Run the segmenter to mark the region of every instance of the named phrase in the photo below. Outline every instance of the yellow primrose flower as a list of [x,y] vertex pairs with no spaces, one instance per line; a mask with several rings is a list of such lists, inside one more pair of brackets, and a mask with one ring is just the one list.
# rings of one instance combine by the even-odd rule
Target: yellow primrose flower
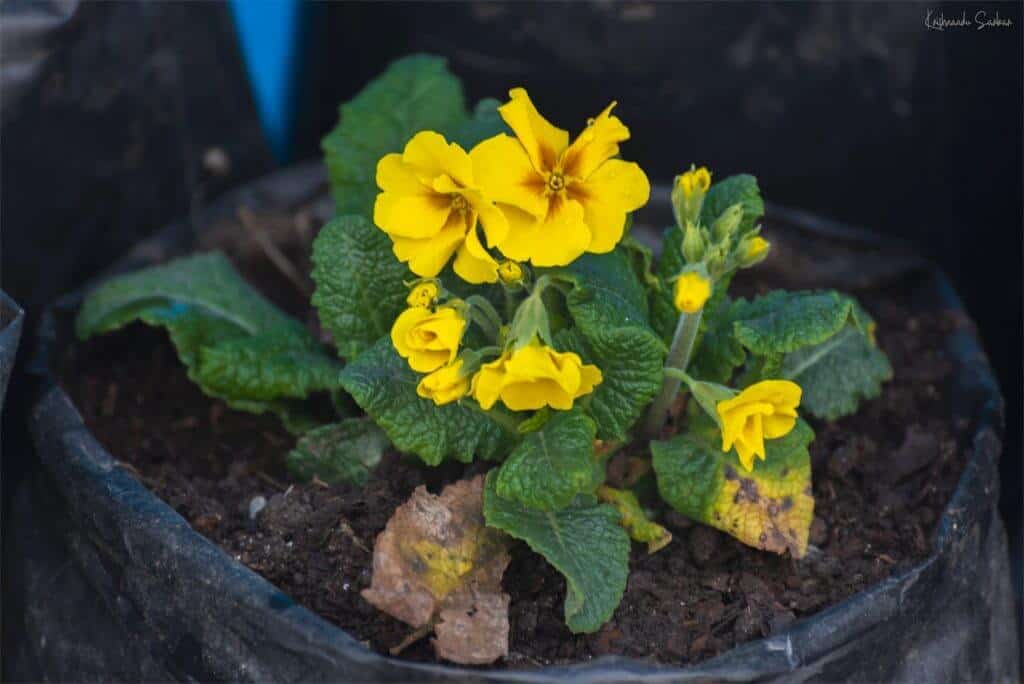
[[568,132],[552,125],[536,109],[524,88],[510,90],[510,101],[499,107],[499,113],[515,134],[515,138],[501,134],[480,143],[471,152],[478,181],[489,197],[501,205],[509,224],[508,238],[498,243],[504,255],[518,261],[529,261],[538,266],[559,266],[568,264],[585,252],[604,253],[611,251],[622,237],[627,214],[648,202],[650,187],[647,177],[637,164],[612,158],[619,153],[618,143],[629,139],[630,131],[611,112],[614,102],[597,116],[570,145]]
[[439,294],[439,287],[435,282],[427,281],[415,285],[406,299],[407,304],[411,307],[430,307],[437,301]]
[[508,224],[503,214],[480,190],[475,182],[473,164],[469,154],[456,143],[448,143],[440,133],[424,131],[415,135],[406,145],[403,152],[384,155],[377,164],[376,181],[382,192],[377,195],[374,208],[374,223],[392,239],[394,255],[402,262],[407,262],[413,273],[425,277],[435,277],[455,254],[454,269],[461,278],[472,283],[497,282],[496,262],[482,245],[477,230],[478,219],[482,227],[489,247],[494,247],[508,235]]
[[419,373],[429,373],[453,361],[456,356],[466,324],[462,314],[454,308],[445,306],[431,312],[428,308],[418,307],[409,308],[402,312],[395,321],[391,330],[391,340],[399,355],[407,359],[411,368]]
[[517,262],[510,260],[505,260],[499,264],[497,269],[499,278],[502,282],[508,285],[516,284],[521,282],[524,274],[522,268]]
[[461,373],[463,362],[460,358],[450,364],[444,366],[424,377],[418,384],[416,389],[418,396],[427,399],[432,399],[436,405],[441,406],[457,400],[466,395],[469,389],[469,378]]
[[559,352],[534,339],[530,344],[511,352],[506,351],[495,361],[483,365],[472,380],[471,392],[483,409],[489,410],[499,398],[512,411],[535,410],[547,406],[560,410],[572,409],[574,399],[592,392],[594,387],[602,381],[602,373],[596,365],[584,365],[577,354],[569,352]]
[[716,407],[722,434],[722,451],[726,452],[735,446],[740,462],[747,471],[752,470],[755,455],[763,461],[766,457],[764,440],[783,437],[791,431],[796,424],[797,414],[796,410],[801,400],[802,391],[799,385],[787,380],[765,380],[750,386],[734,397],[717,403]]
[[683,274],[676,280],[674,290],[674,304],[677,310],[684,313],[692,314],[701,310],[711,295],[712,289],[710,280],[697,272],[690,271]]

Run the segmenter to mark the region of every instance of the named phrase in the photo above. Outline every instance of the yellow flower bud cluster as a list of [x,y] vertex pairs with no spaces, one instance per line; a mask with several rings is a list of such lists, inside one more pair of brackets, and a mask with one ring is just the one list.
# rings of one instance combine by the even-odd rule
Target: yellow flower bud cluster
[[[426,374],[417,385],[417,394],[441,406],[471,395],[484,410],[490,410],[499,400],[512,411],[527,411],[548,407],[558,410],[571,410],[575,399],[590,393],[603,379],[600,369],[593,364],[584,364],[576,353],[557,351],[532,334],[525,344],[515,345],[511,333],[506,348],[494,350],[498,357],[491,362],[480,364],[478,351],[469,350],[460,356],[460,346],[469,322],[466,316],[467,304],[460,300],[438,305],[439,288],[432,280],[414,285],[407,300],[410,306],[397,317],[391,329],[392,346],[414,371]],[[536,305],[541,302],[538,292],[524,304]],[[523,277],[520,266],[512,264],[519,271],[517,281]],[[507,269],[514,276],[514,269]],[[542,310],[538,315],[547,316]]]

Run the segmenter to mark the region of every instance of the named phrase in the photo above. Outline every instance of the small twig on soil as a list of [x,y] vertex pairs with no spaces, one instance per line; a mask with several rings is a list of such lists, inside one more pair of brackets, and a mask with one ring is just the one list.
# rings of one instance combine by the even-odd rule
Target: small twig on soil
[[303,278],[296,266],[287,257],[269,238],[264,230],[258,226],[253,214],[247,207],[239,207],[238,215],[243,226],[268,259],[299,291],[303,296],[308,298],[312,293],[310,286]]
[[430,622],[418,628],[407,636],[397,645],[389,649],[389,653],[394,656],[401,654],[408,647],[430,634],[434,628],[434,622]]
[[310,484],[313,486],[319,487],[324,489],[328,489],[329,485],[318,477],[316,474],[314,474]]
[[285,491],[286,487],[275,479],[269,475],[262,471],[255,471],[255,475],[259,478],[271,486],[281,491]]
[[362,550],[367,553],[371,553],[370,549],[368,548],[354,531],[346,520],[343,518],[339,520],[338,526],[342,533],[351,540],[353,544]]

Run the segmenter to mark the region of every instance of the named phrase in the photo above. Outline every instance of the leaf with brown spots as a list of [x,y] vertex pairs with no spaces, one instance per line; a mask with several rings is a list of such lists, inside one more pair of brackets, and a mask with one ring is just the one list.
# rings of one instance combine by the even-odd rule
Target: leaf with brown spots
[[814,507],[808,446],[815,434],[804,421],[799,420],[795,428],[784,437],[766,442],[767,459],[756,463],[752,471],[745,471],[734,451],[724,453],[697,429],[668,441],[651,443],[653,465],[662,497],[678,512],[728,533],[750,546],[778,553],[788,552],[798,559],[806,553]]
[[432,626],[436,635],[433,645],[439,657],[462,664],[488,664],[508,654],[508,616],[509,596],[501,591],[501,578],[509,562],[506,536],[484,525],[483,511],[483,475],[470,480],[460,481],[446,487],[439,496],[432,495],[422,486],[418,487],[407,502],[398,507],[375,543],[371,586],[361,595],[376,607],[427,634]]

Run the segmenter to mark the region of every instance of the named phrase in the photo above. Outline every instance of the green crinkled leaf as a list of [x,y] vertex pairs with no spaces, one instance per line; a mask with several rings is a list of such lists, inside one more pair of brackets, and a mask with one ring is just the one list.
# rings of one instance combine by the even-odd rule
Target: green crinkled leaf
[[648,308],[645,288],[633,269],[630,259],[622,249],[618,248],[612,252],[604,254],[585,254],[567,267],[551,270],[551,274],[574,285],[566,298],[570,313],[583,334],[588,337],[595,331],[621,327],[648,327]]
[[468,151],[484,140],[492,137],[501,133],[511,133],[498,111],[499,101],[491,98],[486,98],[478,102],[471,117],[453,130],[450,139]]
[[322,141],[332,194],[339,214],[359,214],[369,217],[378,191],[375,181],[376,167],[380,158],[388,153],[401,152],[408,140],[421,130],[431,130],[443,133],[453,131],[467,119],[461,82],[448,71],[444,58],[422,55],[412,55],[394,61],[385,72],[372,81],[351,100],[341,105],[339,123]]
[[388,334],[395,319],[403,309],[408,291],[403,282],[413,278],[405,266],[392,255],[390,238],[362,216],[341,216],[323,227],[313,244],[313,264],[312,277],[317,285],[311,301],[317,309],[323,327],[330,331],[341,356],[349,360],[370,347],[383,335]]
[[542,555],[566,577],[567,591],[564,607],[566,623],[573,633],[593,633],[614,614],[625,590],[629,567],[630,541],[627,532],[619,525],[620,513],[612,506],[598,504],[593,495],[580,495],[571,506],[556,512],[546,512],[528,508],[498,496],[496,489],[497,473],[492,471],[487,478],[484,496],[484,514],[487,525],[501,530],[527,543],[532,550]]
[[852,310],[852,301],[832,291],[822,292],[794,292],[774,291],[749,302],[742,299],[735,301],[731,315],[735,320],[734,329],[737,340],[753,353],[763,355],[789,353],[806,346],[819,344],[836,334],[849,321]]
[[259,401],[267,401],[280,398],[304,399],[314,392],[336,390],[340,385],[339,378],[342,366],[338,361],[325,354],[323,348],[306,330],[290,326],[265,332],[257,336],[230,339],[216,345],[200,347],[195,379],[205,388],[218,396]]
[[328,484],[347,483],[361,487],[367,480],[370,472],[380,461],[389,441],[382,431],[368,417],[346,419],[340,422],[322,426],[308,432],[300,438],[296,446],[287,456],[287,463],[291,472],[301,479],[308,480],[316,477]]
[[223,255],[212,253],[184,258],[112,279],[96,288],[84,301],[75,325],[81,339],[116,329],[136,320],[166,328],[190,377],[207,394],[224,400],[233,408],[254,413],[275,412],[290,430],[298,433],[318,423],[313,413],[302,400],[314,391],[338,391],[341,365],[328,354],[301,324],[281,312],[246,283]]
[[580,355],[584,362],[597,365],[602,371],[603,380],[583,402],[587,412],[594,418],[598,427],[597,435],[600,439],[626,441],[629,431],[661,388],[663,380],[663,368],[666,351],[660,340],[648,328],[625,327],[609,330],[597,330],[586,340],[576,328],[559,331],[556,336],[556,346],[565,351],[573,351]]
[[872,343],[864,330],[851,323],[833,337],[820,344],[803,348],[786,355],[782,364],[781,376],[798,383],[803,390],[801,409],[821,419],[832,420],[855,413],[860,401],[879,396],[884,382],[892,378],[892,367],[886,355]]
[[398,450],[415,454],[430,465],[437,465],[449,457],[467,463],[475,457],[498,460],[507,453],[511,437],[506,430],[482,412],[471,407],[467,401],[438,406],[415,393],[420,378],[394,350],[388,337],[382,337],[378,342],[347,365],[341,375],[341,384],[365,412],[381,427]]
[[756,223],[764,214],[765,209],[756,178],[748,173],[731,176],[713,184],[705,197],[701,213],[701,223],[709,228],[719,216],[729,207],[737,203],[742,204],[743,216],[735,235],[741,236],[753,229]]
[[569,266],[552,272],[557,278],[572,285],[566,296],[567,308],[575,324],[574,328],[559,333],[561,345],[601,368],[603,380],[585,401],[589,412],[598,423],[598,437],[602,439],[625,439],[628,431],[660,388],[666,349],[649,325],[646,292],[628,255],[621,247],[610,253],[601,255],[586,254]]
[[188,257],[110,279],[92,291],[83,303],[76,321],[76,330],[80,340],[114,330],[140,317],[141,312],[156,308],[172,308],[166,313],[169,319],[186,310],[194,310],[226,324],[233,324],[242,334],[255,334],[295,322],[275,307],[245,282],[223,254],[215,252]]
[[515,448],[499,469],[496,482],[496,491],[501,497],[540,511],[555,511],[566,508],[579,493],[592,493],[603,480],[603,469],[594,457],[593,442],[596,432],[594,421],[584,415],[578,407],[570,411],[555,413],[540,430],[528,434]]
[[680,513],[730,534],[751,546],[779,553],[789,551],[794,557],[802,557],[806,551],[814,503],[811,486],[811,471],[808,447],[815,434],[803,420],[798,420],[793,430],[782,438],[766,441],[766,461],[756,460],[753,470],[748,472],[742,467],[734,450],[722,452],[718,434],[708,435],[706,430],[698,429],[681,434],[667,442],[651,442],[652,462],[662,498]]

